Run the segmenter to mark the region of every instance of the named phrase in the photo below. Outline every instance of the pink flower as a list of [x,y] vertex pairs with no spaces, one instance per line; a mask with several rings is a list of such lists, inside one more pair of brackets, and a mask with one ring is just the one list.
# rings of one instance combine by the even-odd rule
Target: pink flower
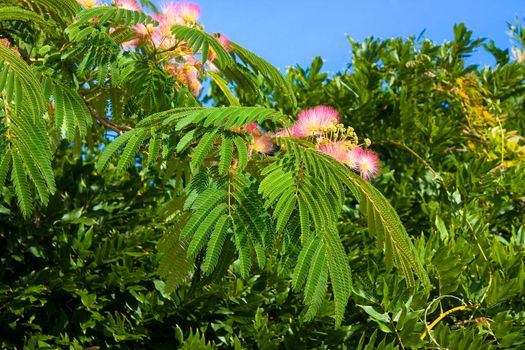
[[143,10],[140,4],[135,0],[116,0],[115,3],[116,6],[125,9],[139,12],[143,12]]
[[163,15],[164,19],[163,23],[171,29],[172,26],[177,25],[182,25],[188,23],[195,23],[200,15],[200,9],[199,5],[191,3],[183,2],[185,3],[170,3],[166,5],[163,9]]
[[380,166],[379,162],[379,158],[376,153],[369,150],[365,150],[359,147],[355,147],[355,148],[351,150],[350,156],[353,163],[348,165],[353,169],[358,171],[363,179],[368,180],[375,177],[379,174]]
[[331,107],[325,106],[318,106],[301,112],[298,116],[297,121],[291,128],[291,136],[301,138],[305,137],[316,136],[326,128],[335,127],[339,120],[339,115],[337,111]]
[[259,135],[255,135],[250,146],[250,150],[255,152],[268,154],[274,151],[274,145],[271,137],[267,134],[263,134]]
[[174,77],[181,83],[188,87],[194,95],[199,95],[202,88],[202,85],[199,79],[199,69],[195,66],[199,63],[191,59],[187,59],[186,63],[180,64],[169,64],[164,66],[165,71],[170,75]]
[[350,149],[346,142],[342,141],[333,142],[332,140],[327,142],[324,142],[317,145],[317,150],[329,156],[346,165],[351,169],[359,173],[363,179],[368,180],[377,176],[380,168],[378,155],[371,151],[362,149],[361,147],[350,145]]
[[180,15],[186,23],[195,23],[198,19],[200,15],[200,7],[198,4],[183,2],[185,3],[181,3],[177,4]]
[[258,128],[258,124],[256,122],[252,122],[243,126],[242,128],[246,133],[251,135],[253,136],[262,134],[261,130]]
[[328,142],[324,142],[317,145],[317,150],[325,154],[330,156],[343,164],[347,164],[349,160],[350,152],[347,146],[344,141],[340,141],[334,142],[330,141]]

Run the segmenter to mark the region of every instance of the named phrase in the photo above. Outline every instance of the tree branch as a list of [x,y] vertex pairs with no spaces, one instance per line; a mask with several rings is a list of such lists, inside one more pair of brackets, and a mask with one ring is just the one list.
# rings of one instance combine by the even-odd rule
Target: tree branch
[[85,102],[93,118],[99,121],[103,126],[116,132],[119,134],[132,130],[132,128],[126,125],[119,125],[112,122],[104,117],[99,115],[95,109],[84,99]]

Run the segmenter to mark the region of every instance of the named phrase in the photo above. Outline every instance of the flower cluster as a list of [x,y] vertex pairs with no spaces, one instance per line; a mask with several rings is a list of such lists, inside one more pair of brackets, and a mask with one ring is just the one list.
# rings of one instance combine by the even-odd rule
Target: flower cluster
[[[187,47],[185,42],[176,38],[171,31],[172,27],[176,25],[181,25],[193,27],[202,27],[198,22],[200,14],[200,8],[197,4],[186,2],[169,2],[162,7],[160,13],[149,13],[151,17],[158,22],[157,26],[150,24],[138,24],[134,26],[135,34],[134,38],[122,44],[124,49],[135,50],[139,47],[153,48],[162,58],[163,66],[167,74],[175,78],[178,83],[188,87],[193,94],[198,95],[202,89],[201,78],[204,72],[204,68],[199,59],[196,59],[193,49]],[[137,0],[114,0],[114,6],[133,11],[146,12]],[[101,5],[100,0],[77,0],[80,5],[87,8]],[[216,38],[227,51],[231,50],[228,38],[220,33]],[[217,55],[210,48],[207,59],[210,67],[214,67],[213,62]]]
[[331,157],[344,164],[367,180],[376,177],[379,173],[380,166],[377,154],[367,149],[371,143],[369,139],[365,139],[363,144],[359,144],[359,139],[353,128],[347,127],[340,123],[340,117],[338,112],[333,108],[326,106],[318,106],[301,112],[298,116],[297,121],[293,125],[277,132],[272,135],[261,130],[255,122],[244,126],[243,131],[252,136],[251,150],[261,153],[272,153],[275,149],[272,139],[278,137],[309,138],[315,141],[317,150]]

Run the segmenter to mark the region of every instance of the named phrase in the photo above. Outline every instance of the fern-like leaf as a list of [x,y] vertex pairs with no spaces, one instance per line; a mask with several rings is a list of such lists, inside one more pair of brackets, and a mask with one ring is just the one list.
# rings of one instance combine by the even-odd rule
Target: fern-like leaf
[[46,29],[51,28],[50,24],[41,16],[34,12],[23,9],[18,7],[12,6],[5,6],[1,7],[0,16],[0,21],[12,20],[28,22],[34,23]]
[[233,52],[246,64],[252,67],[257,72],[261,73],[270,83],[275,85],[281,92],[291,100],[294,106],[297,102],[290,84],[276,68],[265,60],[233,42],[230,42]]
[[240,107],[240,103],[238,99],[234,96],[229,88],[228,89],[227,83],[220,75],[219,73],[212,71],[208,71],[207,74],[211,77],[213,82],[218,86],[221,91],[225,96],[231,106],[235,106]]
[[232,139],[228,134],[223,134],[221,141],[220,155],[219,168],[219,174],[227,174],[230,169],[233,157],[233,143]]
[[117,168],[117,172],[121,172],[129,167],[134,164],[135,157],[143,143],[145,138],[148,133],[148,129],[138,128],[140,129],[135,129],[136,131],[130,138],[126,146],[118,163]]
[[47,14],[51,13],[53,15],[53,19],[57,20],[66,21],[70,19],[75,16],[77,12],[81,10],[80,6],[76,0],[21,0],[20,2],[25,4],[34,11],[41,14]]
[[349,187],[360,203],[363,212],[367,218],[370,231],[376,238],[380,242],[384,243],[386,262],[388,267],[396,266],[401,270],[409,286],[414,286],[414,274],[418,276],[425,286],[430,286],[428,276],[421,263],[417,255],[414,247],[409,237],[396,212],[381,193],[371,185],[353,173],[348,173],[346,182],[350,181]]
[[29,66],[9,48],[0,44],[0,71],[6,67],[9,76],[8,81],[17,82],[13,84],[14,96],[19,96],[18,98],[14,98],[9,101],[15,105],[15,109],[24,111],[33,118],[41,118],[45,110],[45,100],[43,90],[40,83]]
[[8,148],[5,148],[0,155],[0,188],[3,187],[7,177],[7,175],[11,167],[11,156],[10,152]]
[[[86,136],[88,127],[92,124],[92,120],[90,112],[85,103],[75,90],[70,87],[57,83],[51,83],[53,86],[53,90],[52,94],[54,98],[55,106],[55,125],[66,134],[70,140],[74,140],[76,130],[82,138]],[[50,83],[44,82],[45,86]]]
[[131,137],[135,135],[139,130],[135,129],[120,135],[105,147],[98,159],[96,166],[97,171],[100,172],[104,171],[108,165],[110,160],[113,158],[120,149]]
[[226,212],[227,206],[225,203],[221,203],[211,210],[207,215],[200,223],[198,227],[193,234],[193,236],[187,252],[188,256],[192,258],[196,257],[198,253],[200,253],[201,249],[205,246],[209,236],[214,229],[218,219]]
[[79,28],[80,26],[88,24],[92,22],[92,20],[97,19],[95,23],[98,25],[103,25],[108,23],[114,26],[120,25],[124,26],[135,25],[140,23],[149,24],[159,24],[145,13],[112,6],[101,6],[82,10],[78,14],[75,22],[67,29],[71,36],[76,33],[75,29]]
[[171,30],[177,39],[186,42],[187,47],[193,50],[194,53],[201,52],[202,62],[204,64],[208,58],[208,53],[211,47],[217,57],[217,63],[219,67],[224,67],[230,65],[233,61],[229,54],[215,37],[199,29],[181,25],[173,26]]
[[179,241],[179,235],[175,232],[167,232],[159,243],[159,252],[161,255],[161,259],[158,270],[159,275],[165,280],[167,292],[171,292],[177,289],[177,287],[183,283],[189,272],[193,271],[194,265],[193,260],[187,257],[187,253],[188,241]]
[[194,150],[192,154],[192,159],[191,163],[193,168],[197,169],[202,163],[211,150],[214,144],[217,137],[217,130],[212,130],[212,131],[205,133],[197,146]]
[[23,216],[27,218],[31,215],[33,204],[31,197],[31,193],[26,175],[25,174],[23,163],[21,156],[15,151],[12,154],[12,164],[11,179],[13,183],[15,188],[15,192],[17,196],[18,203]]
[[228,231],[231,226],[231,220],[229,216],[225,215],[218,219],[213,232],[212,232],[210,240],[208,241],[204,263],[203,268],[204,274],[209,275],[214,270],[217,265],[218,260],[220,256],[221,251],[225,241],[228,236]]

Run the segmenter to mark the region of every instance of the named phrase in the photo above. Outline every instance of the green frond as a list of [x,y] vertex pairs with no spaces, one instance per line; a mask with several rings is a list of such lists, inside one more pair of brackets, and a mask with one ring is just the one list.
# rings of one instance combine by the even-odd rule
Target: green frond
[[259,269],[263,269],[265,267],[267,259],[266,254],[265,248],[264,247],[262,241],[258,240],[257,237],[253,236],[248,236],[250,240],[250,242],[255,252],[255,256],[258,266]]
[[280,198],[285,191],[295,187],[295,179],[292,173],[287,171],[283,171],[282,169],[276,168],[273,172],[269,173],[261,182],[259,186],[259,193],[261,193],[265,199],[265,206],[270,207],[274,202]]
[[109,34],[112,40],[116,43],[120,45],[135,38],[136,36],[136,31],[133,29],[129,27],[121,27],[116,29],[110,33]]
[[211,126],[220,127],[226,129],[233,126],[240,127],[253,122],[262,123],[266,121],[278,122],[287,119],[282,113],[273,109],[264,107],[244,107],[231,106],[227,107],[212,108],[202,107],[189,107],[177,108],[153,114],[140,121],[137,125],[139,127],[153,127],[174,128],[177,132],[192,124],[201,124],[205,126]]
[[320,239],[312,235],[311,235],[303,245],[298,257],[296,265],[294,271],[292,281],[292,285],[295,291],[299,291],[303,286],[306,280],[313,255],[320,244]]
[[287,224],[291,217],[292,213],[296,207],[297,201],[297,197],[293,189],[290,189],[282,195],[279,199],[275,207],[274,211],[273,216],[276,220],[276,231],[281,232]]
[[321,270],[318,280],[317,278],[317,283],[313,289],[313,291],[309,301],[308,302],[309,306],[307,311],[304,317],[304,321],[309,321],[313,319],[317,313],[323,302],[326,297],[326,295],[328,284],[328,273],[326,266]]
[[117,166],[117,172],[122,172],[135,163],[135,157],[139,151],[139,150],[143,143],[148,133],[148,129],[140,128],[139,129],[135,129],[136,131],[130,138],[126,145],[126,146],[122,154]]
[[232,163],[233,157],[233,142],[231,137],[227,134],[223,134],[221,140],[220,156],[219,165],[219,174],[227,174],[230,169]]
[[223,245],[225,241],[228,236],[228,231],[231,226],[231,219],[228,215],[224,215],[218,219],[207,245],[206,254],[204,261],[203,270],[206,275],[210,275],[216,266],[222,250]]
[[427,274],[417,255],[414,247],[399,217],[388,201],[378,190],[355,174],[348,171],[344,179],[350,189],[359,202],[363,212],[367,219],[370,232],[381,242],[384,242],[385,254],[387,266],[395,266],[399,268],[404,276],[409,286],[414,286],[414,274],[417,275],[425,286],[429,286],[430,284]]
[[307,205],[302,197],[298,196],[298,209],[300,222],[301,236],[301,240],[304,244],[307,238],[310,237],[311,229],[311,225]]
[[[188,189],[188,193],[195,192],[200,194],[201,193],[208,189],[210,185],[210,177],[207,171],[201,171],[197,173],[192,176]],[[189,208],[189,206],[185,206],[185,209]]]
[[[322,281],[323,274],[327,272],[328,270],[326,255],[326,248],[323,242],[320,241],[312,257],[308,274],[304,290],[304,300],[306,304],[313,304],[313,298],[317,289],[320,287],[320,281]],[[326,285],[326,280],[324,284]]]
[[19,21],[29,22],[34,23],[38,25],[47,29],[51,27],[50,25],[43,17],[32,11],[26,10],[19,7],[11,6],[5,6],[1,7],[0,16],[0,21],[12,20]]
[[217,138],[217,134],[218,130],[216,129],[211,131],[204,134],[201,139],[197,146],[192,153],[192,157],[191,164],[194,169],[199,168],[208,154],[210,153]]
[[[52,94],[54,98],[55,108],[55,123],[58,128],[64,132],[70,140],[74,140],[76,130],[82,138],[86,136],[88,127],[92,124],[92,118],[88,108],[83,100],[73,88],[54,82]],[[44,82],[44,86],[48,85]],[[52,79],[46,79],[50,81]]]
[[202,135],[203,131],[200,129],[193,129],[184,134],[184,135],[179,141],[176,147],[176,151],[179,153],[183,151],[184,150],[199,137]]
[[119,25],[124,26],[135,25],[140,23],[147,24],[159,24],[145,13],[112,6],[102,6],[84,9],[78,13],[75,22],[66,30],[70,32],[75,28],[88,24],[94,19],[97,19],[96,24],[99,25],[111,24],[113,26]]
[[235,217],[238,221],[243,223],[243,225],[250,233],[250,237],[259,259],[259,263],[266,258],[262,259],[261,251],[257,251],[258,245],[263,245],[263,243],[269,239],[268,234],[270,231],[266,213],[264,210],[261,210],[263,203],[256,190],[254,185],[247,176],[240,174],[235,174],[231,182],[231,187],[230,194],[235,200]]
[[195,201],[193,205],[197,208],[192,214],[190,219],[185,225],[180,234],[181,239],[186,239],[194,234],[199,226],[202,222],[215,207],[222,201],[223,201],[227,194],[225,190],[212,189],[210,188],[201,193]]
[[[14,100],[15,109],[10,109],[9,106],[4,106],[10,118],[6,126],[8,130],[7,140],[10,144],[6,151],[11,154],[7,156],[12,159],[11,179],[15,187],[15,191],[22,214],[27,217],[33,205],[31,196],[33,192],[30,187],[33,186],[41,203],[47,205],[50,194],[55,192],[56,188],[53,170],[51,166],[51,152],[48,138],[45,128],[45,121],[42,116],[34,117],[27,114],[29,110],[25,107],[15,108],[22,105],[29,94],[23,88],[23,83],[18,81],[14,74],[10,74],[11,78],[7,82],[12,81],[16,82],[6,87],[8,99],[10,94],[19,95]],[[5,181],[9,165],[4,163],[4,168],[2,177]]]
[[297,102],[290,84],[278,70],[272,65],[260,57],[245,49],[234,42],[230,42],[233,51],[238,58],[257,72],[261,73],[269,82],[277,87],[283,94],[289,98],[294,106]]
[[81,10],[81,7],[76,0],[21,0],[21,2],[29,6],[34,11],[42,14],[49,13],[54,14],[53,18],[65,20],[71,18],[76,15],[77,12]]
[[211,77],[213,82],[218,86],[221,91],[225,96],[231,106],[235,106],[239,107],[241,106],[239,100],[233,95],[232,90],[228,88],[227,83],[220,75],[219,73],[212,71],[207,71],[207,74]]
[[246,166],[248,162],[248,149],[246,144],[242,138],[236,135],[233,139],[234,144],[235,142],[235,147],[237,151],[237,167],[238,171],[243,171]]
[[207,61],[209,50],[212,49],[217,57],[217,64],[219,68],[227,66],[234,62],[228,53],[216,38],[209,34],[199,29],[186,26],[173,26],[171,30],[177,39],[185,42],[189,49],[193,49],[194,54],[200,51],[203,65]]
[[44,178],[45,171],[38,167],[39,161],[33,157],[34,155],[27,146],[27,145],[19,140],[15,139],[12,142],[12,152],[17,154],[18,158],[22,160],[24,165],[25,165],[26,173],[29,178],[35,187],[39,197],[42,204],[47,205],[49,198],[49,192],[45,176]]
[[26,111],[26,114],[35,119],[41,118],[46,109],[44,94],[40,83],[29,66],[9,48],[0,44],[0,70],[4,71],[6,66],[8,71],[7,83],[4,87],[4,89],[13,91],[6,94],[17,97],[11,98],[8,102],[14,104],[18,115],[20,111]]
[[127,87],[134,94],[133,98],[137,103],[141,104],[146,113],[156,112],[165,109],[169,107],[169,95],[166,88],[171,83],[170,78],[161,66],[148,64],[146,60],[136,61],[131,60],[124,68],[130,67],[129,74],[122,73],[121,79],[121,83]]
[[328,268],[334,296],[336,325],[340,325],[344,315],[347,303],[351,293],[352,284],[351,277],[351,272],[348,259],[337,230],[334,226],[332,229],[326,230],[323,239],[326,249]]
[[233,225],[233,229],[234,241],[236,249],[238,253],[239,264],[240,268],[241,276],[246,279],[248,278],[251,268],[251,258],[249,241],[246,232],[240,226],[239,228],[237,224],[234,220]]
[[12,163],[11,180],[14,185],[16,196],[17,196],[18,204],[24,218],[29,218],[32,212],[33,204],[31,197],[31,193],[26,175],[24,170],[23,161],[20,156],[17,152],[11,152],[12,156]]
[[9,148],[5,148],[0,155],[0,189],[5,184],[6,178],[11,166],[11,156]]
[[146,165],[146,167],[151,167],[157,159],[159,155],[160,150],[162,141],[162,134],[158,132],[155,128],[152,128],[150,132],[151,133],[151,137],[149,141],[148,151],[148,155]]
[[224,203],[220,203],[207,214],[207,216],[202,220],[193,234],[191,242],[188,248],[188,257],[194,258],[199,254],[202,249],[206,244],[209,236],[217,223],[218,219],[223,216],[227,209],[227,205]]
[[[44,123],[43,119],[37,120],[32,123],[27,121],[26,119],[17,118],[12,121],[10,128],[10,136],[12,143],[12,148],[24,153],[26,156],[23,158],[25,162],[33,162],[43,176],[50,192],[55,192],[55,184],[52,166],[51,165],[51,151],[48,142],[47,137],[42,129]],[[24,151],[19,150],[23,147]]]
[[184,282],[189,273],[193,271],[194,265],[193,260],[187,257],[187,253],[188,241],[179,241],[179,235],[175,232],[167,232],[159,243],[158,247],[161,258],[158,269],[159,275],[165,280],[166,286],[166,290],[169,292],[176,290],[179,285]]
[[125,143],[134,135],[139,131],[136,130],[143,130],[141,129],[135,129],[128,132],[122,134],[108,144],[103,150],[98,159],[96,164],[96,168],[98,172],[103,172],[109,163],[109,162],[116,154]]

